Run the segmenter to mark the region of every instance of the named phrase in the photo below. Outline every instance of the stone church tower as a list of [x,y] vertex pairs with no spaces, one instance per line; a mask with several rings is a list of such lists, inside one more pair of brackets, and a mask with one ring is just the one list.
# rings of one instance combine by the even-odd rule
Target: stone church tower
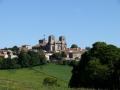
[[66,49],[67,47],[66,40],[64,36],[60,36],[59,39],[60,40],[56,40],[55,36],[51,35],[48,37],[48,43],[49,51],[53,51],[51,52],[58,51],[62,51]]
[[60,36],[58,40],[56,39],[54,35],[50,35],[48,38],[48,40],[45,40],[45,38],[40,40],[39,39],[39,44],[33,47],[33,49],[37,50],[41,50],[41,49],[46,51],[49,52],[57,52],[66,50],[67,46],[65,37],[64,36]]
[[59,42],[61,42],[57,44],[60,45],[60,50],[65,50],[67,47],[66,40],[64,36],[60,36],[59,38]]
[[55,51],[55,36],[52,35],[48,37],[48,43],[49,51]]

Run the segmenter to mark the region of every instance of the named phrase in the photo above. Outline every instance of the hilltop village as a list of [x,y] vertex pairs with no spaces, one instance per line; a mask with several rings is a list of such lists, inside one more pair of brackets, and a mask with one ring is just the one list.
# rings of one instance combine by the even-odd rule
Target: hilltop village
[[19,52],[23,51],[26,52],[31,51],[38,52],[42,50],[44,52],[45,56],[48,61],[52,60],[54,59],[50,57],[55,53],[59,53],[63,52],[67,55],[64,57],[64,60],[74,60],[79,61],[81,57],[81,55],[87,50],[78,47],[74,48],[67,48],[67,44],[65,36],[59,36],[59,37],[57,40],[54,35],[50,35],[49,37],[48,35],[48,40],[47,40],[44,38],[39,40],[38,42],[39,43],[33,46],[29,45],[23,45],[20,47],[15,46],[14,48],[17,49],[18,52],[17,52],[13,50],[8,48],[0,49],[0,57],[5,58],[10,58],[12,59],[15,58],[19,57],[17,56]]

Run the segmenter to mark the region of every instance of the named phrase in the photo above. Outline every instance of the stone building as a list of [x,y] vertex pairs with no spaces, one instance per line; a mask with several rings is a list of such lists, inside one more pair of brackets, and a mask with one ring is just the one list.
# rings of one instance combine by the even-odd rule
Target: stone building
[[48,37],[48,47],[49,51],[61,51],[66,49],[67,47],[66,41],[64,36],[60,36],[58,41],[57,39],[56,41],[56,38],[52,35]]
[[32,50],[32,46],[30,45],[22,45],[19,49],[19,53],[21,51],[25,51],[26,52],[30,50]]
[[57,52],[64,51],[67,47],[66,40],[64,36],[60,36],[58,40],[56,39],[54,35],[50,35],[48,38],[48,40],[45,40],[45,38],[41,40],[39,40],[39,44],[38,44],[34,46],[33,47],[34,50],[41,50],[41,49],[46,51],[49,52]]
[[8,58],[12,58],[10,59],[17,58],[18,58],[18,56],[13,54],[13,51],[9,50],[0,50],[0,57],[5,59]]
[[81,55],[85,52],[87,51],[85,49],[77,48],[67,48],[65,51],[67,55],[66,60],[74,60],[79,61],[81,57]]

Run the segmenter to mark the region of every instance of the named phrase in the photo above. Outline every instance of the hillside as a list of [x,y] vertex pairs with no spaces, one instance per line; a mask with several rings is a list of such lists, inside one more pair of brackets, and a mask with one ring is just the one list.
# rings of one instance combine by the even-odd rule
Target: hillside
[[[47,90],[48,88],[50,89],[50,87],[46,87],[42,85],[43,81],[44,78],[49,77],[56,77],[58,80],[58,82],[60,85],[59,89],[67,88],[68,83],[71,76],[71,73],[72,67],[59,65],[51,64],[47,64],[47,65],[32,67],[34,68],[25,68],[21,69],[7,70],[0,70],[0,90],[2,89],[3,90]],[[53,90],[53,86],[51,89],[52,90]]]

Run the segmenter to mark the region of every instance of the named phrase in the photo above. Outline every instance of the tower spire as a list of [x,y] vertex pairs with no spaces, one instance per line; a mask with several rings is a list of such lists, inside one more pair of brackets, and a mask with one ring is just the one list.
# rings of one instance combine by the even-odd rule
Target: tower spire
[[45,41],[45,34],[43,36]]

